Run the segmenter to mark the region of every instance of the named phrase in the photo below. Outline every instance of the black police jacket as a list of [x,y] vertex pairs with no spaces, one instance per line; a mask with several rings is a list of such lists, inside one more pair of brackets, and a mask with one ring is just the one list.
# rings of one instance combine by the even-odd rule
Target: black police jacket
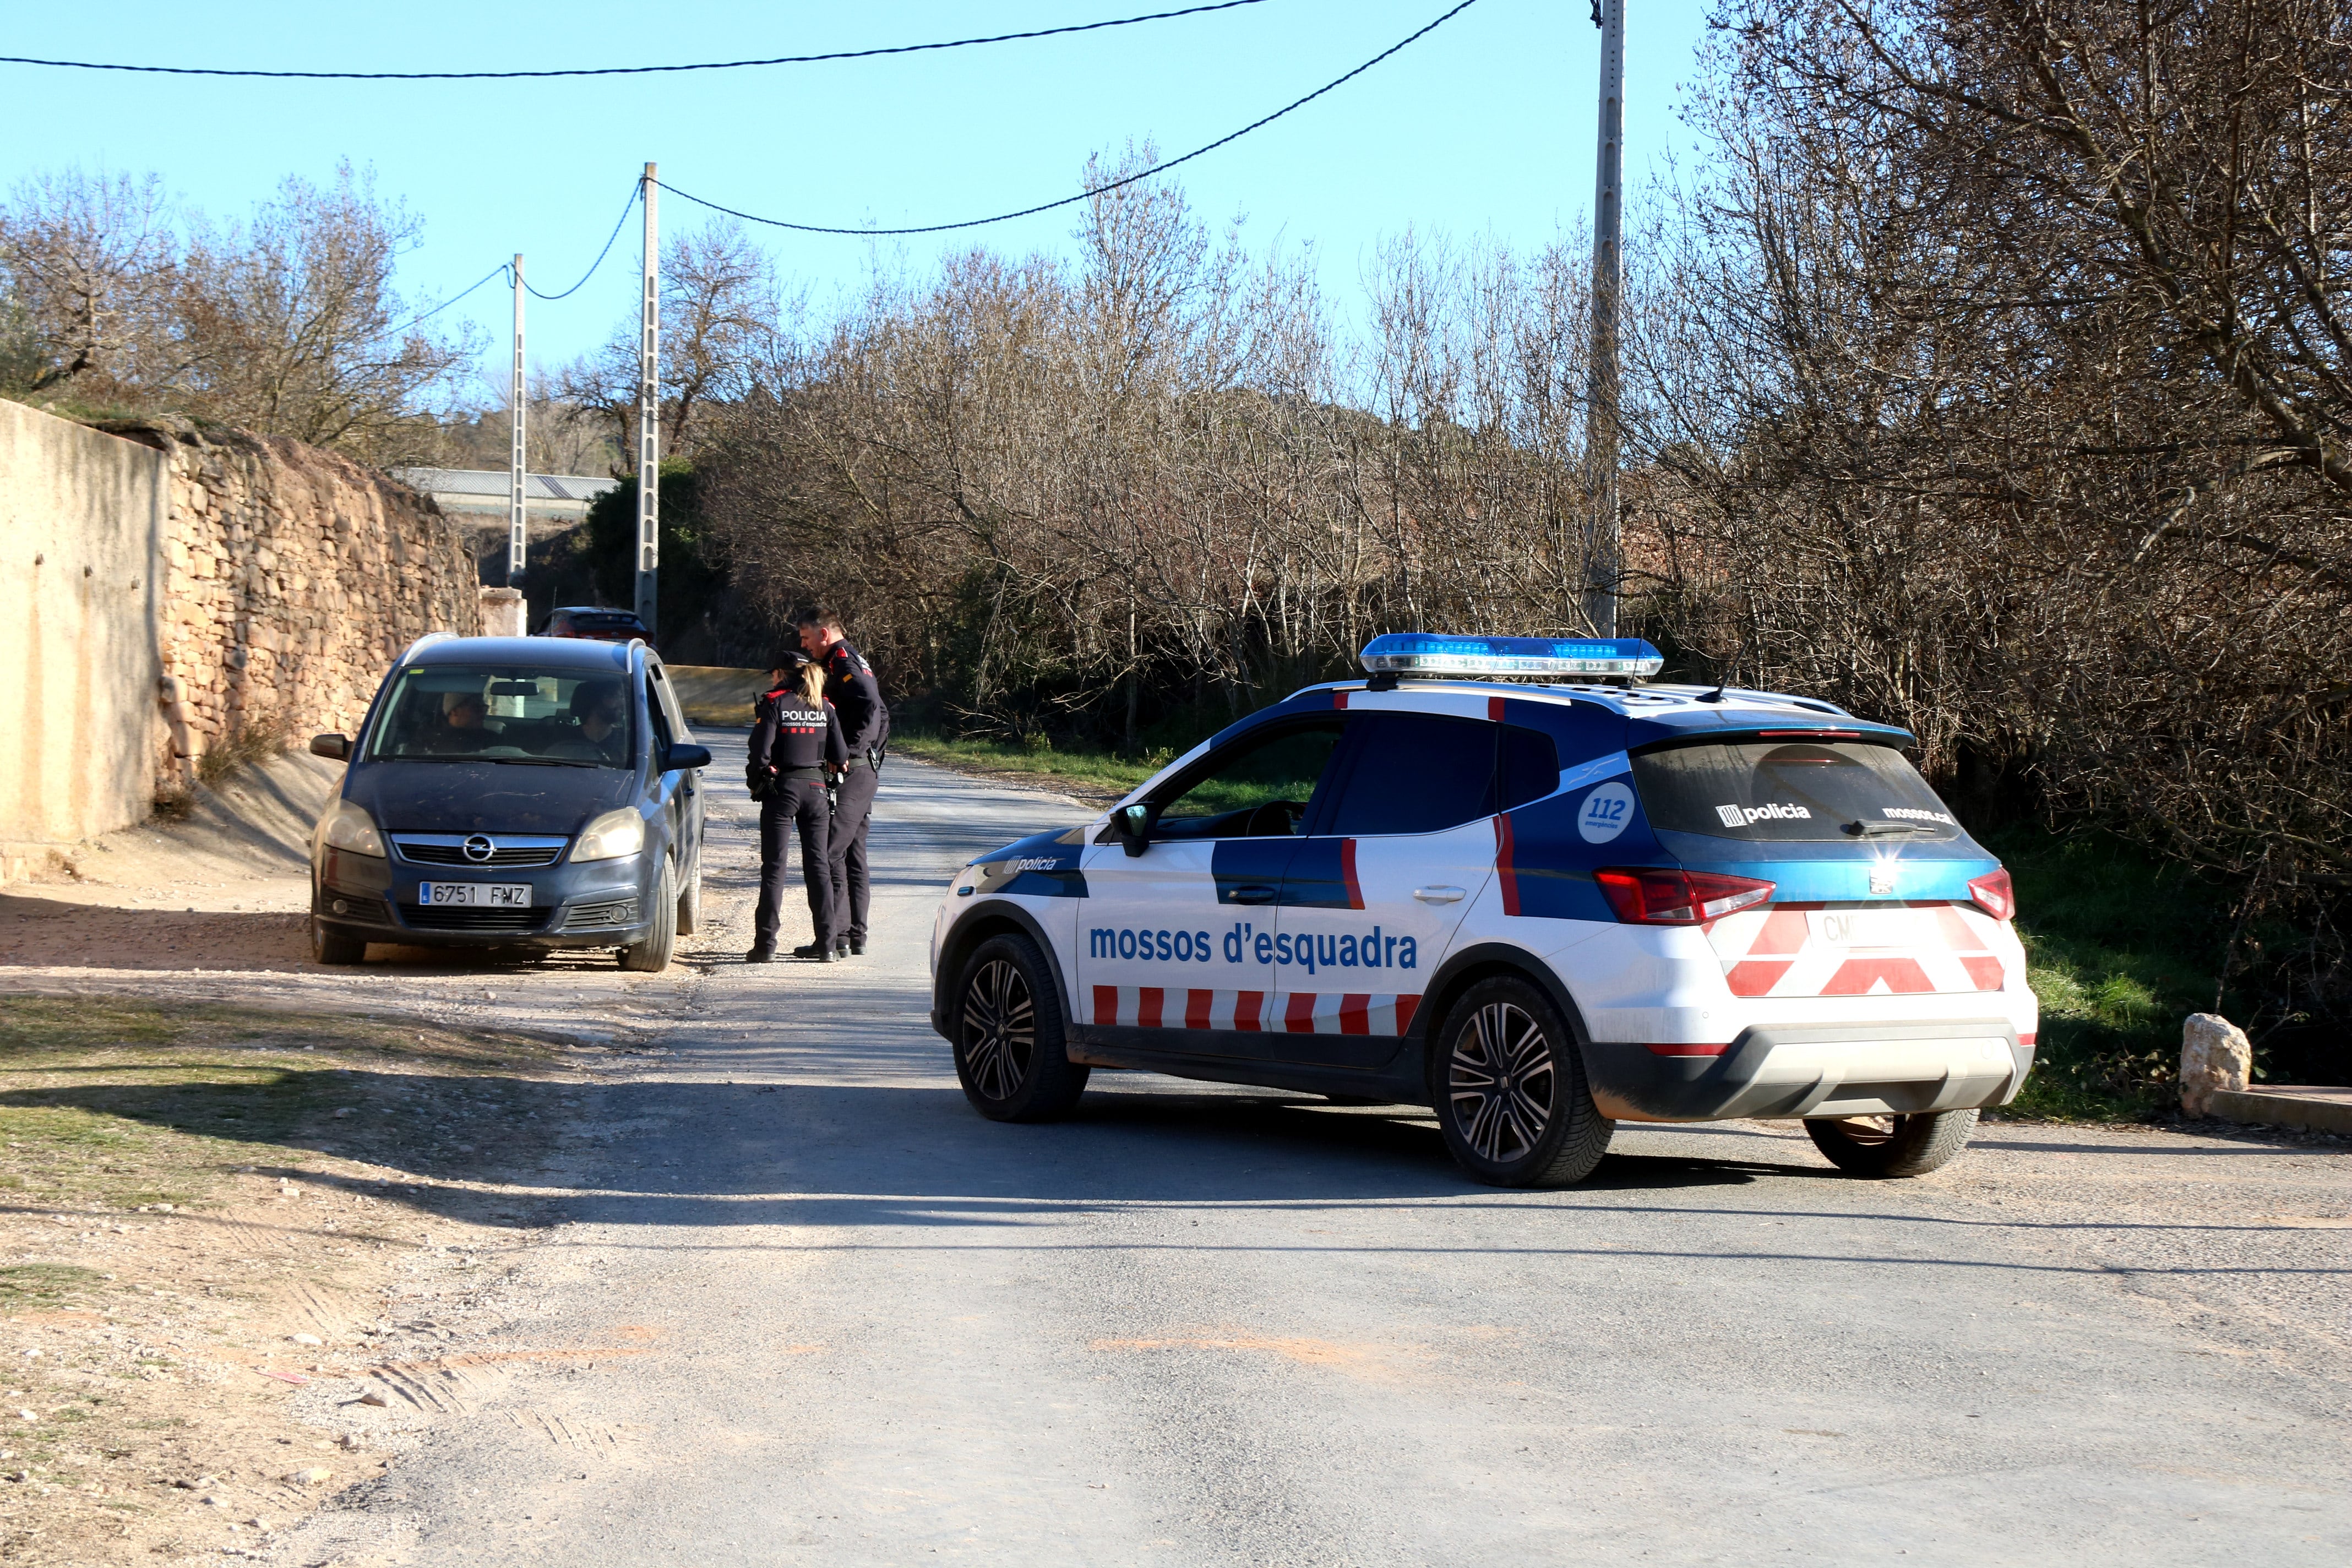
[[852,760],[864,760],[886,742],[889,731],[888,714],[871,668],[857,650],[845,640],[834,643],[823,657],[826,676],[825,698],[838,712],[844,742]]
[[748,748],[749,773],[754,780],[793,770],[845,766],[850,757],[834,707],[811,708],[793,688],[786,687],[763,694],[755,704],[756,721]]

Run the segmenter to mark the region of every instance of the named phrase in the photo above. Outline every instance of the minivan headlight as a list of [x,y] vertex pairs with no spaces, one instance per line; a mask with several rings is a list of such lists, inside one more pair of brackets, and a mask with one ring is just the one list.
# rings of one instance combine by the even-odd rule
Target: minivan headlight
[[340,800],[326,824],[323,841],[329,847],[355,854],[382,858],[387,854],[378,829],[364,808],[348,800]]
[[572,858],[576,862],[614,858],[638,853],[645,845],[644,817],[632,806],[605,813],[591,822],[577,840]]

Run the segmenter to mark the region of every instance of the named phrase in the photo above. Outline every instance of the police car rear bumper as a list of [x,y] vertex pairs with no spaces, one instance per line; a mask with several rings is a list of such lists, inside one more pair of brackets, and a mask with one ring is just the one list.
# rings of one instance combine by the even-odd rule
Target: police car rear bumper
[[2032,1065],[2034,1047],[2005,1019],[1980,1019],[1898,1025],[1753,1027],[1724,1047],[1596,1042],[1584,1047],[1591,1091],[1603,1114],[1619,1121],[1665,1121],[1909,1114],[2005,1104],[2014,1098]]

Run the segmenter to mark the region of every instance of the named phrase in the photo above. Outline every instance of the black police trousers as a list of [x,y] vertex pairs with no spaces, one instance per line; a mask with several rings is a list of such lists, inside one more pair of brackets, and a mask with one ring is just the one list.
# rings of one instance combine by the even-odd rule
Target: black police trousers
[[819,946],[830,945],[838,934],[829,856],[829,807],[824,784],[816,780],[777,780],[761,805],[761,891],[755,912],[755,942],[764,948],[777,943],[787,866],[787,826],[797,826],[801,852],[801,868],[814,929],[813,942]]
[[866,937],[870,896],[867,842],[871,809],[878,784],[876,769],[863,763],[851,767],[840,781],[831,840],[831,884],[838,932],[862,944]]

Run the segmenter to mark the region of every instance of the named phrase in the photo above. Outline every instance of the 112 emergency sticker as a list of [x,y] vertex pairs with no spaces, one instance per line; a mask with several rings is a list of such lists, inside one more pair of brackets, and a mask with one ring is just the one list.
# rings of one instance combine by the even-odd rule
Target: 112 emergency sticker
[[1586,842],[1599,844],[1610,842],[1619,837],[1633,818],[1635,796],[1630,787],[1622,782],[1601,785],[1589,795],[1578,819],[1579,832]]

